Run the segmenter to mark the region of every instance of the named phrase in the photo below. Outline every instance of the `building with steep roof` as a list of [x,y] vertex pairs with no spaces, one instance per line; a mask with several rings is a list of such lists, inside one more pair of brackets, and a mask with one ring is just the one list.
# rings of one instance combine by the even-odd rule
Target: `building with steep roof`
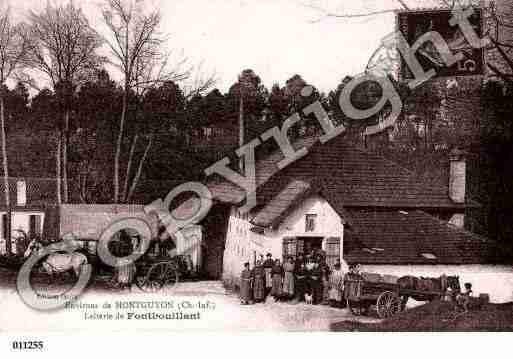
[[[57,189],[56,180],[51,178],[15,177],[9,177],[9,185],[11,208],[11,228],[12,252],[20,255],[24,244],[16,240],[20,235],[22,231],[30,236],[41,236],[58,238],[59,229],[59,209],[57,203]],[[6,254],[6,249],[7,225],[6,227],[7,209],[4,198],[5,188],[3,179],[0,184],[0,195],[2,199],[0,203],[0,254]]]
[[[380,156],[349,146],[342,135],[323,145],[314,138],[303,139],[293,144],[296,149],[308,147],[308,154],[280,171],[277,164],[283,157],[279,150],[256,163],[257,193],[257,206],[248,213],[240,213],[239,208],[245,201],[245,192],[233,183],[216,177],[207,184],[217,202],[229,207],[223,239],[215,242],[222,242],[222,277],[227,283],[235,284],[244,262],[254,263],[262,255],[269,253],[275,258],[284,259],[306,254],[316,249],[324,249],[329,266],[339,261],[345,269],[352,264],[360,264],[364,270],[383,274],[437,276],[442,274],[459,275],[462,281],[474,283],[475,291],[489,293],[494,301],[510,300],[513,292],[513,272],[511,268],[511,256],[498,243],[465,230],[464,225],[465,209],[480,206],[467,197],[465,191],[466,179],[465,160],[462,152],[451,151],[449,187],[443,181],[433,182],[424,180],[412,172]],[[212,241],[207,227],[206,242]]]

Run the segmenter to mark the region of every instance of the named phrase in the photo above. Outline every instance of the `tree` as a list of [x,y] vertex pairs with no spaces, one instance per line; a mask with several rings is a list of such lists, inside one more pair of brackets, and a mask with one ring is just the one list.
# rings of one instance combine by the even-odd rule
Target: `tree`
[[401,7],[406,10],[410,9],[409,8],[404,0],[397,0],[394,5],[394,7],[387,8],[382,8],[368,9],[366,6],[366,10],[360,11],[347,11],[339,10],[333,11],[320,4],[316,1],[302,2],[301,4],[305,7],[312,10],[318,14],[317,18],[311,21],[313,23],[322,21],[327,18],[334,18],[351,19],[366,18],[372,16],[381,15],[390,13],[394,13],[396,10],[395,6],[399,5]]
[[55,120],[59,117],[58,102],[53,92],[48,88],[43,88],[32,98],[30,108],[30,114],[32,129],[36,131],[47,132],[53,131],[54,132],[60,121]]
[[11,253],[11,242],[10,238],[11,228],[11,212],[8,159],[7,155],[6,116],[5,103],[8,92],[6,82],[17,75],[24,68],[26,59],[29,42],[26,31],[26,27],[22,24],[12,24],[9,9],[0,9],[0,134],[1,140],[4,193],[7,216],[6,233],[8,233],[8,238],[6,238],[6,251],[9,256]]
[[214,89],[205,96],[203,100],[203,106],[205,115],[204,122],[205,125],[209,125],[218,123],[222,121],[226,120],[226,100],[222,93],[218,89]]
[[83,84],[78,91],[75,109],[77,130],[72,139],[77,146],[73,145],[71,155],[75,166],[74,170],[76,181],[74,182],[78,199],[84,203],[110,203],[112,199],[112,160],[105,154],[114,153],[117,127],[116,123],[121,112],[122,89],[111,79],[107,71],[103,69],[97,72],[95,78]]
[[336,10],[332,10],[322,4],[319,4],[319,1],[312,0],[307,2],[301,2],[301,5],[313,11],[318,15],[315,19],[310,22],[314,23],[319,22],[328,18],[337,18],[346,20],[367,18],[372,16],[376,16],[394,13],[396,12],[398,7],[404,10],[410,10],[410,8],[426,7],[430,6],[434,7],[438,6],[453,9],[456,5],[464,7],[470,5],[477,6],[481,0],[433,0],[428,4],[426,4],[426,0],[397,0],[388,2],[386,7],[373,6],[361,6],[362,10],[346,9],[340,9],[341,5]]
[[10,126],[14,129],[26,129],[29,123],[29,112],[28,114],[29,106],[29,93],[27,88],[22,82],[18,82],[14,88],[8,94],[6,101],[7,125],[8,131]]
[[239,146],[242,146],[246,140],[246,135],[251,128],[245,128],[249,124],[250,127],[254,126],[255,119],[260,118],[265,107],[268,95],[267,96],[267,91],[261,81],[260,77],[251,69],[247,69],[242,71],[238,78],[238,81],[230,87],[228,97],[229,106],[233,109],[233,105],[238,106],[239,130]]
[[57,155],[57,179],[59,204],[61,200],[60,182],[63,178],[63,186],[64,202],[68,202],[68,148],[70,132],[70,117],[74,93],[78,86],[90,78],[103,60],[96,52],[102,44],[100,37],[90,24],[80,9],[71,2],[67,5],[54,7],[49,4],[41,13],[30,12],[31,32],[33,43],[30,53],[30,65],[47,77],[60,101],[63,119],[57,131],[59,137],[57,153],[62,153],[62,170],[61,166],[61,155]]
[[270,120],[273,124],[269,127],[276,125],[281,125],[282,122],[286,117],[288,113],[288,106],[286,97],[284,89],[283,90],[277,82],[272,86],[268,101],[270,113]]
[[121,200],[120,177],[120,169],[121,153],[129,102],[130,91],[135,88],[138,95],[143,97],[144,91],[154,85],[168,81],[180,81],[189,77],[190,69],[181,70],[185,60],[180,60],[174,67],[170,67],[170,56],[163,51],[166,39],[159,31],[161,20],[161,12],[152,9],[148,11],[141,1],[106,0],[102,12],[104,22],[107,27],[109,34],[107,42],[112,58],[111,63],[121,72],[123,79],[123,85],[122,110],[120,119],[114,159],[114,192],[113,201],[116,203]]
[[[157,87],[150,88],[145,94],[142,100],[140,115],[136,120],[133,126],[134,139],[131,146],[122,195],[122,200],[129,203],[132,199],[143,172],[143,167],[147,162],[148,158],[156,137],[161,136],[163,143],[170,134],[170,128],[179,128],[184,117],[185,98],[180,87],[171,81],[168,81]],[[134,175],[131,176],[132,163],[135,156],[135,146],[139,137],[146,138],[146,144],[142,152]],[[129,186],[130,178],[133,178]]]

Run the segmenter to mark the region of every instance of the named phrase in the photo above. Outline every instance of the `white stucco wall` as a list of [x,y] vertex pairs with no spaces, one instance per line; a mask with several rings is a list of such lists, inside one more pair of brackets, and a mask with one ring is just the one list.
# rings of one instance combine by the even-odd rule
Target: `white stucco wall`
[[[340,246],[340,256],[342,265],[346,266],[342,259],[344,226],[341,218],[338,214],[325,199],[319,196],[312,196],[303,201],[298,207],[284,219],[278,228],[271,230],[266,229],[264,235],[255,233],[250,230],[253,226],[250,222],[250,215],[237,215],[237,209],[233,207],[229,219],[223,263],[223,280],[229,283],[236,282],[245,262],[253,263],[254,257],[258,258],[260,254],[264,255],[269,252],[276,258],[282,259],[282,250],[283,238],[288,237],[339,237],[341,241]],[[305,232],[305,214],[317,214],[315,231]]]
[[489,293],[491,302],[500,303],[513,301],[513,266],[497,265],[481,265],[477,264],[475,265],[362,265],[362,271],[367,272],[400,276],[408,275],[430,277],[438,277],[443,274],[459,276],[461,288],[467,282],[472,283],[473,293],[477,296],[481,293]]
[[[40,216],[40,223],[39,233],[43,233],[43,226],[45,218],[45,213],[41,211],[16,211],[11,213],[11,234],[12,238],[20,237],[19,229],[29,234],[29,223],[31,215],[35,215]],[[3,216],[7,212],[0,212],[0,254],[6,254],[6,242],[4,237],[3,239],[3,233],[4,223],[2,222]],[[12,252],[17,255],[17,248],[13,239],[12,246]]]

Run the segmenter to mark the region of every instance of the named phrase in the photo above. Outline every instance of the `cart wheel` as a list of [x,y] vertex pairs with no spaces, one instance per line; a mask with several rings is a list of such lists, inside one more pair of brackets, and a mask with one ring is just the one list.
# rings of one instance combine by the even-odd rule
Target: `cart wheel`
[[176,269],[174,265],[168,263],[166,267],[166,271],[163,275],[163,280],[164,284],[168,285],[173,286],[179,281],[179,273]]
[[149,292],[155,292],[160,290],[163,286],[165,281],[165,277],[167,269],[166,263],[158,263],[151,266],[147,272],[146,276],[141,277],[137,277],[136,284],[141,290]]
[[385,291],[378,298],[376,303],[376,307],[377,313],[380,318],[386,318],[390,317],[399,312],[401,307],[401,303],[399,297],[394,293],[389,291]]
[[353,315],[358,316],[365,315],[367,311],[367,307],[361,302],[359,302],[347,300],[347,305]]

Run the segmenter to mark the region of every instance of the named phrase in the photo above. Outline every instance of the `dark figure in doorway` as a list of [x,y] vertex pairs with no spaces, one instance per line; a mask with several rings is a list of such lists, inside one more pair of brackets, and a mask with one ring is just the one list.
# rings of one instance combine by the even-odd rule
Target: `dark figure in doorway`
[[267,252],[266,259],[263,263],[263,267],[265,272],[265,295],[268,296],[270,292],[273,285],[272,282],[272,269],[274,265],[274,262],[272,258],[272,254]]
[[307,274],[308,274],[304,263],[302,263],[296,268],[295,277],[295,281],[296,299],[301,302],[305,300],[304,296],[307,291],[308,280],[307,279]]
[[302,264],[305,264],[305,261],[303,255],[298,255],[296,258],[295,262],[295,266],[296,270],[300,268]]
[[313,256],[310,257],[306,266],[307,271],[308,275],[308,290],[313,296],[313,304],[319,304],[322,300],[322,271],[320,265],[315,261]]
[[284,271],[279,259],[276,259],[272,268],[272,286],[270,294],[272,295],[275,300],[276,301],[280,300],[282,295],[283,281],[283,277]]

